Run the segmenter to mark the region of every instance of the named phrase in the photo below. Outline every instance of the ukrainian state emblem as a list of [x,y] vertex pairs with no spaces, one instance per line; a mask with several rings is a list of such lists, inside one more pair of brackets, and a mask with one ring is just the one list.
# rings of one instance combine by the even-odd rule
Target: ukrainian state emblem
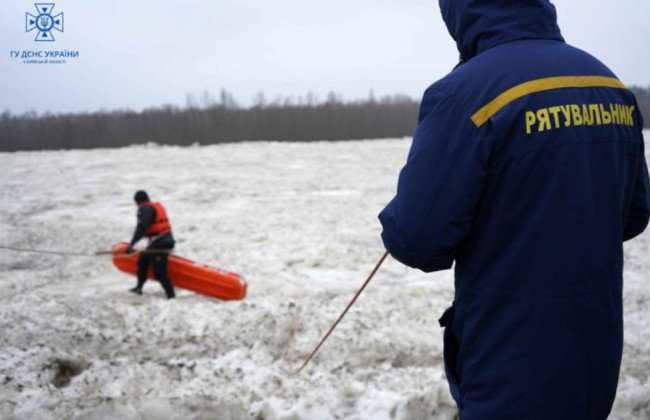
[[60,13],[54,16],[52,15],[52,11],[55,5],[54,3],[36,3],[35,6],[38,14],[34,15],[30,13],[26,13],[26,33],[35,30],[38,32],[34,41],[55,41],[52,30],[64,31],[64,14]]

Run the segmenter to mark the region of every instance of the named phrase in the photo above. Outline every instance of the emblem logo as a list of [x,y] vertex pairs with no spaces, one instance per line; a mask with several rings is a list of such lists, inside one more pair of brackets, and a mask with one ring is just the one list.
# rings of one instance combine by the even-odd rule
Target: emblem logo
[[35,5],[38,15],[33,15],[30,13],[26,13],[26,32],[29,32],[35,29],[37,30],[35,41],[55,41],[52,31],[54,28],[60,32],[64,32],[64,14],[60,13],[55,16],[52,16],[52,11],[55,5],[54,3],[35,3]]

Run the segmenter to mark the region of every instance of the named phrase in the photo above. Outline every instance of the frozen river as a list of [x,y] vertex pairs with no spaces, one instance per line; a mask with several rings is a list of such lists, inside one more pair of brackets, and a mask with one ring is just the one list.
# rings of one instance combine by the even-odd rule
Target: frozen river
[[[409,139],[327,143],[253,143],[183,148],[142,146],[113,150],[0,153],[0,245],[91,253],[130,237],[135,224],[134,191],[145,188],[153,200],[164,202],[173,225],[177,254],[245,275],[249,294],[244,301],[222,302],[180,290],[178,300],[166,301],[158,283],[148,282],[142,297],[127,293],[136,280],[114,269],[108,257],[68,257],[0,251],[0,418],[33,419],[195,418],[228,419],[453,419],[455,412],[442,367],[442,333],[436,320],[453,299],[453,277],[451,271],[425,275],[389,259],[311,364],[298,376],[290,376],[343,309],[383,252],[377,215],[394,193],[396,178],[408,151]],[[650,419],[650,234],[646,234],[626,244],[625,353],[613,419]]]

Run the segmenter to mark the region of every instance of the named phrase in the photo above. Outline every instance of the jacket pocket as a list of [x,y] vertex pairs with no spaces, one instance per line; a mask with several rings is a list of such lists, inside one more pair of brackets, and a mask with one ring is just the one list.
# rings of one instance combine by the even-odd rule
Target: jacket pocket
[[457,370],[457,366],[459,351],[459,343],[453,332],[451,327],[455,312],[454,306],[452,304],[443,314],[439,320],[440,326],[445,328],[443,341],[444,345],[443,352],[445,371],[449,384],[451,394],[457,404],[460,404],[460,377]]

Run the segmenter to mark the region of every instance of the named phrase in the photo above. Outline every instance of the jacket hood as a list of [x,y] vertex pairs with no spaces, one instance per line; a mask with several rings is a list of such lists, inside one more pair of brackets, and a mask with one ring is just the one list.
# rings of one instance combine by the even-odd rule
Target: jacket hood
[[461,56],[461,61],[467,61],[482,52],[497,45],[507,42],[525,39],[546,39],[564,41],[557,23],[557,15],[554,5],[548,0],[439,0],[441,10],[443,18],[451,35],[456,42]]

